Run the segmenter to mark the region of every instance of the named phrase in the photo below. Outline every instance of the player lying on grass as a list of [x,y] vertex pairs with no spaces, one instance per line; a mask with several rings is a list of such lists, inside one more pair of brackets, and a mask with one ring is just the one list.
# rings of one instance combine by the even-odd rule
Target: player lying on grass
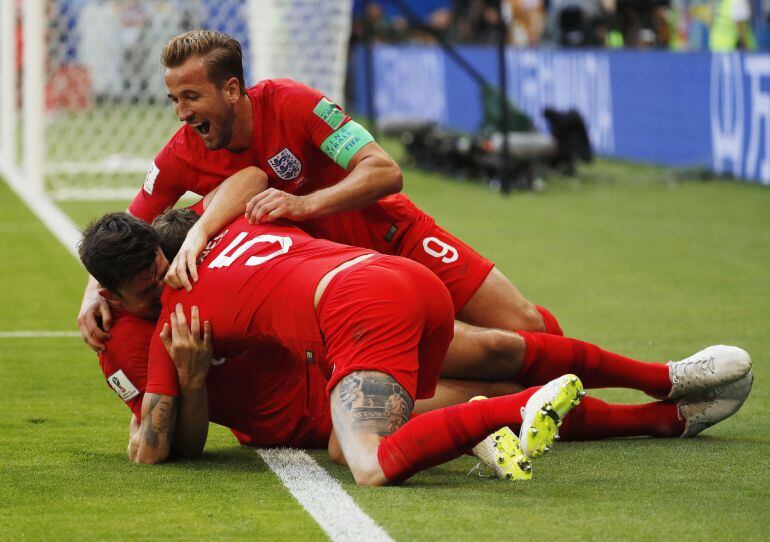
[[[581,417],[581,421],[589,422],[585,425],[591,425],[592,419],[594,427],[586,428],[577,426],[582,424],[576,424],[574,434],[569,424],[565,426],[562,431],[567,438],[586,438],[606,436],[613,436],[637,434],[647,434],[645,433],[635,433],[633,428],[641,429],[645,422],[641,420],[634,420],[634,416],[642,413],[646,411],[646,418],[648,425],[652,422],[653,429],[651,434],[663,434],[662,432],[665,428],[665,414],[668,413],[670,418],[674,419],[672,427],[679,426],[678,432],[675,428],[673,433],[666,433],[672,435],[681,434],[686,429],[684,421],[676,421],[677,413],[677,409],[674,405],[666,404],[659,408],[655,408],[652,404],[646,407],[642,407],[632,410],[632,407],[617,407],[618,411],[625,409],[625,412],[616,413],[615,420],[615,427],[609,428],[609,432],[602,433],[602,429],[598,427],[602,424],[598,422],[597,416],[592,417],[588,415]],[[718,399],[719,394],[715,391],[711,397],[711,411],[722,409],[724,411],[725,407],[728,403],[734,405],[735,401],[725,397]],[[598,401],[593,405],[593,409],[594,414],[605,415],[615,408]],[[617,432],[621,429],[620,423],[623,419],[634,422],[630,424],[625,433]],[[700,404],[697,406],[696,410],[702,413],[704,409],[705,398],[701,398]],[[593,434],[590,435],[580,434],[582,430],[584,433],[587,428],[589,432],[593,429]],[[678,409],[682,410],[686,401],[681,401]],[[694,400],[687,401],[691,406],[695,404]],[[106,369],[103,362],[103,368],[107,371],[112,371],[112,368]],[[585,409],[587,414],[589,409],[587,404]],[[663,417],[663,420],[655,420],[659,417]],[[119,300],[112,300],[120,304]],[[521,396],[518,400],[522,400]]]
[[[543,330],[560,334],[558,323],[544,310],[537,311],[488,261],[435,225],[433,219],[418,209],[402,194],[381,198],[387,192],[400,189],[400,169],[366,132],[318,92],[291,81],[265,81],[246,91],[244,86],[239,44],[226,36],[209,32],[194,32],[172,39],[162,53],[168,91],[180,120],[186,123],[156,158],[144,186],[131,205],[130,212],[149,221],[188,189],[203,194],[253,163],[266,170],[271,189],[253,199],[249,215],[255,220],[285,217],[295,220],[314,218],[310,225],[319,234],[332,239],[406,256],[425,264],[443,281],[451,293],[457,318],[473,323],[510,329]],[[445,377],[480,378],[475,355],[465,356],[465,349],[484,352],[486,378],[519,378],[526,384],[543,381],[541,373],[531,373],[522,354],[526,345],[532,357],[540,342],[524,334],[514,335],[492,330],[475,330],[451,347],[442,368]],[[665,368],[614,364],[614,357],[601,364],[595,386],[637,386],[658,397],[667,394],[671,380]],[[78,322],[88,344],[100,349],[106,335],[97,324],[96,313],[109,324],[109,308],[95,301],[101,299],[92,280]],[[207,241],[202,231],[214,231],[208,218],[206,228],[200,228],[188,239],[174,265],[177,278],[188,283],[187,268],[196,276],[195,256]],[[539,350],[547,357],[561,349],[547,345]],[[564,373],[555,361],[549,369],[554,376]],[[344,145],[339,143],[345,133],[351,137]]]
[[[189,190],[204,196],[224,180],[251,165],[268,173],[270,189],[251,200],[250,214],[255,221],[282,219],[313,222],[313,235],[338,242],[373,249],[384,254],[396,254],[418,261],[434,272],[450,291],[457,319],[474,325],[514,330],[559,331],[559,325],[549,312],[530,303],[492,263],[443,229],[401,193],[403,175],[398,165],[373,139],[369,133],[321,93],[291,80],[266,80],[248,89],[244,85],[241,44],[228,36],[216,32],[194,31],[172,38],[161,53],[168,93],[182,126],[156,157],[141,189],[129,207],[130,213],[149,222]],[[111,319],[108,306],[100,301],[95,280],[90,279],[77,322],[87,344],[100,351],[109,334],[98,326],[100,319],[108,329]],[[196,280],[195,258],[207,241],[199,235],[189,238],[172,265],[170,274],[189,288],[188,270]]]
[[[332,423],[346,461],[357,484],[377,486],[402,481],[419,471],[458,456],[494,431],[520,420],[519,401],[515,394],[428,412],[410,420],[415,399],[432,397],[453,330],[451,297],[436,276],[416,262],[313,238],[294,226],[281,224],[251,225],[242,217],[226,227],[208,246],[201,262],[199,283],[193,291],[164,289],[158,331],[171,319],[171,325],[186,324],[181,302],[200,308],[206,318],[205,333],[218,329],[213,341],[214,357],[226,357],[265,343],[279,344],[297,356],[319,364],[327,380]],[[144,222],[125,213],[110,213],[87,229],[79,251],[84,265],[112,293],[121,291],[124,304],[132,313],[154,310],[168,265],[154,230]],[[135,452],[137,460],[151,463],[168,456],[168,431],[174,424],[174,398],[177,394],[177,371],[158,332],[150,346],[146,391],[142,406],[141,429]],[[531,396],[521,428],[531,457],[547,452],[562,418],[578,403],[583,389],[577,377],[564,376]],[[202,449],[209,420],[205,407],[205,381],[193,375],[179,375],[192,389],[179,403],[180,422],[175,436],[185,449]]]

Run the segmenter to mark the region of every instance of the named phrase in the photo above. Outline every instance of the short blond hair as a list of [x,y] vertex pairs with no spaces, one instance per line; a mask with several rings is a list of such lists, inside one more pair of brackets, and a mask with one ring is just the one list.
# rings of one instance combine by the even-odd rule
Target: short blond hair
[[203,59],[209,79],[220,88],[231,78],[236,77],[239,83],[241,94],[245,93],[245,85],[243,73],[243,61],[241,45],[237,40],[223,33],[203,30],[193,30],[173,37],[163,48],[161,55],[161,62],[164,67],[171,68],[180,66],[190,58],[197,56]]

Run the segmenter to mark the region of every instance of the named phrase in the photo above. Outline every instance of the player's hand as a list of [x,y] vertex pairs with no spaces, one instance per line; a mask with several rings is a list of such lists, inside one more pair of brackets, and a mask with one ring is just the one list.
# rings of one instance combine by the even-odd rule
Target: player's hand
[[197,259],[204,250],[208,240],[205,234],[193,227],[188,233],[179,251],[170,265],[164,280],[167,285],[175,290],[184,287],[188,292],[192,290],[192,282],[198,282],[197,265]]
[[268,222],[281,218],[289,219],[295,221],[301,221],[313,218],[315,212],[311,205],[311,199],[307,196],[297,196],[273,188],[269,188],[255,196],[247,203],[245,215],[250,224]]
[[105,348],[104,342],[112,338],[108,332],[112,324],[112,317],[109,305],[104,298],[98,294],[98,288],[86,288],[77,321],[84,342],[93,350],[98,353],[104,352]]
[[191,319],[189,327],[181,304],[177,304],[174,312],[170,314],[170,323],[165,323],[160,335],[161,341],[175,364],[181,388],[203,386],[211,364],[213,353],[211,327],[208,321],[204,321],[202,335],[198,308],[194,305],[191,310]]

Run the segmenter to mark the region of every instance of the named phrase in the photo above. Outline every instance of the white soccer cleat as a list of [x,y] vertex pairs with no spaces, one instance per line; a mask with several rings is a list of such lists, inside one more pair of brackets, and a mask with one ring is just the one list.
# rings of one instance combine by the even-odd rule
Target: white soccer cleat
[[671,390],[665,398],[669,400],[700,393],[737,380],[745,376],[751,369],[751,360],[749,354],[742,349],[733,346],[715,345],[707,348],[683,360],[669,362],[669,375],[672,385]]
[[531,458],[536,458],[550,450],[557,435],[563,419],[571,409],[578,405],[581,399],[585,394],[582,383],[578,377],[572,374],[568,374],[548,382],[532,395],[522,410],[522,423],[519,438],[521,448],[526,455]]
[[[513,480],[530,480],[532,476],[532,468],[529,459],[520,448],[518,438],[510,428],[504,427],[489,435],[472,449],[473,453],[498,479]],[[481,395],[470,399],[474,401],[487,399]]]
[[680,438],[692,438],[707,428],[718,423],[731,416],[739,410],[747,398],[751,390],[754,374],[750,371],[741,378],[732,382],[706,391],[701,394],[690,396],[680,400],[677,404],[680,417],[685,420],[685,429]]

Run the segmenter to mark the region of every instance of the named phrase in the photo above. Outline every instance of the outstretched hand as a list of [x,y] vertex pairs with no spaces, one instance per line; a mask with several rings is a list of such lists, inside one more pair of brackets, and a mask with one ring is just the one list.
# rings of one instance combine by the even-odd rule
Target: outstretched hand
[[309,196],[298,196],[273,188],[269,188],[256,195],[247,203],[245,216],[251,224],[269,222],[282,218],[298,221],[307,220],[314,217],[314,212],[310,204]]
[[175,365],[181,386],[202,386],[205,382],[206,377],[212,361],[213,351],[211,328],[209,321],[203,322],[203,333],[201,329],[199,313],[197,306],[192,306],[189,328],[182,304],[177,304],[170,316],[170,323],[165,323],[160,335],[161,340],[165,348]]
[[197,259],[203,251],[208,241],[207,236],[196,228],[192,228],[188,233],[180,249],[170,265],[164,280],[167,285],[175,290],[184,287],[188,292],[192,290],[192,283],[198,281],[197,264]]
[[112,324],[112,317],[109,305],[105,299],[99,295],[96,288],[91,289],[87,287],[81,306],[80,312],[77,319],[79,329],[84,342],[93,350],[98,353],[103,353],[105,350],[104,342],[112,338],[108,332]]

